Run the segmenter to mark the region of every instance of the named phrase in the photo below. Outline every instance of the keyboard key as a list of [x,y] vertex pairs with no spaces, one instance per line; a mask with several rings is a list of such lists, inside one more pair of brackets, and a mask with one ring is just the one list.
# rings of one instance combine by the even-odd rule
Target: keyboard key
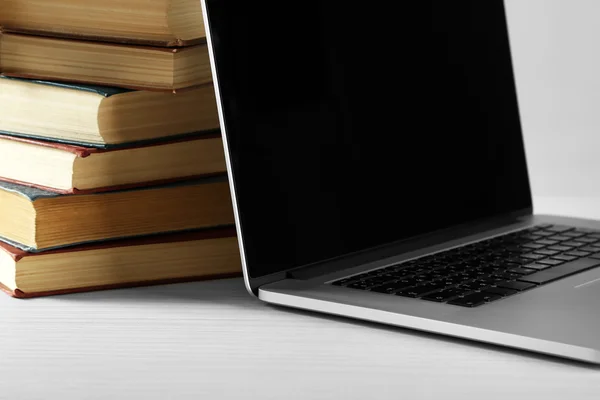
[[462,295],[468,292],[463,289],[455,288],[446,289],[441,291],[434,292],[421,297],[423,299],[438,302],[445,302],[452,299]]
[[519,274],[514,273],[510,272],[505,272],[503,273],[499,273],[494,276],[496,276],[501,277],[504,281],[508,281],[517,279],[518,278],[522,276]]
[[390,271],[386,271],[386,275],[399,279],[413,275],[413,274],[410,270],[404,269],[406,270]]
[[392,282],[387,284],[371,288],[371,291],[381,293],[391,294],[397,291],[405,288],[404,284],[397,282]]
[[598,230],[586,228],[577,228],[573,230],[576,232],[581,232],[587,234],[591,234],[600,233],[600,231]]
[[546,260],[541,260],[537,261],[538,264],[542,264],[552,266],[556,266],[564,263],[566,261],[563,261],[555,259],[544,259]]
[[[515,290],[518,291],[523,291],[532,288],[536,286],[536,284],[530,282],[516,281],[513,281],[509,282],[501,282],[496,285],[498,287]],[[528,277],[523,277],[524,280]],[[542,272],[537,272],[540,273]]]
[[381,268],[378,269],[369,271],[369,272],[362,274],[363,275],[366,277],[372,277],[377,276],[386,272]]
[[[496,272],[497,271],[502,269],[502,268],[492,265],[490,265],[479,269],[482,273],[486,275],[490,275]],[[517,267],[519,266],[514,266]]]
[[493,294],[505,297],[518,293],[518,291],[510,289],[497,287],[491,287],[486,289],[485,288],[484,292]]
[[574,241],[569,241],[565,242],[562,242],[561,245],[564,246],[568,246],[577,248],[579,247],[586,246],[586,243]]
[[396,272],[406,277],[415,275],[419,274],[427,272],[425,271],[427,270],[422,270],[420,267],[416,266],[412,266],[400,271]]
[[490,285],[494,285],[498,282],[504,281],[505,279],[501,277],[496,275],[493,275],[488,277],[480,279],[480,281],[488,283]]
[[485,267],[478,267],[474,272],[480,277],[484,276],[488,276],[490,275],[495,271]]
[[[561,252],[563,252],[568,251],[573,249],[574,248],[570,246],[566,246],[562,244],[561,245],[557,245],[548,247],[549,250],[555,250]],[[600,249],[599,250],[600,252]]]
[[537,270],[543,270],[551,267],[550,265],[534,263],[523,266],[525,267],[525,268]]
[[479,271],[465,271],[458,275],[464,277],[465,280],[476,279],[480,276]]
[[572,230],[574,229],[573,227],[557,225],[554,225],[552,226],[544,229],[548,231],[560,233]]
[[535,243],[526,243],[521,246],[524,248],[530,249],[534,250],[541,249],[545,247],[546,246],[542,244],[538,244],[534,242]]
[[[447,273],[450,271],[449,266],[451,265],[447,264],[445,264],[441,266],[436,266],[432,271],[436,273]],[[600,249],[599,250],[600,252]]]
[[435,263],[431,265],[431,271],[433,272],[437,272],[441,270],[443,270],[447,268],[449,264],[447,263]]
[[403,286],[400,287],[402,288],[406,288],[418,285],[419,283],[416,279],[412,278],[403,278],[395,282],[398,284]]
[[450,269],[456,272],[464,271],[470,268],[469,267],[467,264],[460,262],[462,263],[455,264],[448,267]]
[[573,239],[573,238],[567,236],[559,235],[554,235],[556,236],[551,236],[546,239],[550,240],[554,240],[562,242],[563,241],[567,241]]
[[529,259],[529,262],[531,262],[531,260],[539,260],[547,257],[545,256],[540,254],[532,253],[525,253],[527,254],[523,254],[521,257],[525,259]]
[[419,266],[414,266],[408,269],[411,272],[415,275],[423,274],[427,273],[431,271],[431,270],[432,269],[427,266],[417,265]]
[[421,282],[428,282],[434,280],[435,278],[434,274],[430,273],[424,273],[426,274],[422,274],[414,276],[414,279]]
[[589,252],[581,251],[571,251],[564,254],[567,255],[578,257],[585,257],[590,255],[590,253]]
[[525,234],[520,237],[529,240],[533,240],[531,241],[537,240],[542,238],[543,237],[535,234]]
[[437,272],[439,271],[435,271],[431,273],[433,275],[433,279],[431,280],[435,281],[443,279],[450,274],[448,271],[443,271]]
[[476,292],[453,300],[448,302],[448,304],[456,305],[466,307],[476,307],[485,303],[493,301],[501,298],[501,296],[496,294],[490,293],[480,292]]
[[593,259],[597,259],[600,260],[600,252],[593,254],[589,256],[589,257]]
[[401,290],[395,293],[396,295],[415,298],[435,291],[442,290],[445,286],[442,284],[427,284],[423,285]]
[[347,285],[345,286],[348,288],[363,290],[366,290],[373,286],[372,284],[365,283],[361,281]]
[[570,262],[542,271],[537,272],[537,273],[519,278],[520,281],[538,284],[543,284],[551,282],[558,279],[600,266],[600,260],[597,260],[589,258],[582,258],[575,261]]
[[559,260],[567,262],[569,261],[573,261],[579,258],[580,257],[565,255],[566,254],[562,254],[555,256],[551,257],[551,259]]
[[581,238],[577,238],[573,239],[574,241],[581,242],[588,244],[595,243],[599,241],[599,239],[598,238],[588,237],[579,237]]
[[449,277],[446,277],[440,280],[440,282],[444,282],[448,287],[450,286],[454,286],[460,284],[464,282],[464,278],[461,276],[453,276]]
[[394,277],[394,274],[388,271],[382,270],[380,270],[378,275],[374,275],[374,277],[381,277],[379,278],[388,277],[390,278]]
[[412,273],[409,269],[403,269],[399,270],[389,270],[385,271],[385,274],[391,276],[395,277],[399,279],[405,277],[413,275],[413,271]]
[[491,286],[491,284],[485,281],[477,280],[470,282],[460,285],[460,288],[465,288],[471,290],[480,290],[486,288],[486,287]]
[[528,275],[537,272],[537,270],[523,267],[519,267],[517,268],[513,268],[508,270],[509,273],[513,273],[521,275]]
[[552,232],[541,230],[534,232],[535,235],[544,236],[542,237],[552,236],[556,234],[556,232]]
[[520,265],[522,265],[527,264],[532,262],[532,258],[516,257],[508,257],[510,258],[506,258],[506,262],[515,264]]
[[537,250],[533,253],[549,256],[552,256],[556,255],[560,253],[560,251],[552,250],[548,249],[545,249],[541,250]]
[[561,242],[558,242],[560,241],[545,239],[541,239],[543,240],[538,240],[533,243],[540,244],[547,246],[556,245]]
[[561,235],[570,237],[575,238],[581,237],[586,235],[585,233],[576,231],[569,231],[567,232],[561,233]]
[[332,285],[339,286],[344,286],[350,283],[352,283],[356,281],[356,279],[354,278],[345,278],[331,283]]
[[394,278],[386,277],[388,276],[379,277],[381,276],[374,276],[376,277],[369,278],[362,280],[362,283],[367,284],[371,286],[381,285],[389,282],[394,280]]
[[596,245],[592,245],[590,246],[581,247],[577,250],[580,251],[587,251],[593,253],[600,252],[600,247]]

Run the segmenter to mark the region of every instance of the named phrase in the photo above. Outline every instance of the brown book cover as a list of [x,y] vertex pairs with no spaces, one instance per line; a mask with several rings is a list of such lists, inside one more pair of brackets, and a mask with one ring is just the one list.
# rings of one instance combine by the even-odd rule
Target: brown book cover
[[185,46],[204,42],[206,37],[201,5],[198,0],[123,0],[117,1],[85,0],[0,0],[0,27],[8,31],[56,37],[66,37],[89,40],[162,46]]
[[137,143],[156,141],[219,131],[219,121],[214,88],[211,83],[177,93],[150,91],[137,91],[111,86],[85,85],[51,81],[23,79],[0,75],[0,133],[9,135],[91,147],[106,148],[125,147]]
[[53,250],[37,253],[30,253],[0,241],[0,251],[8,255],[17,264],[24,259],[67,253],[83,253],[96,250],[132,247],[139,247],[142,252],[145,248],[157,245],[180,242],[204,241],[224,239],[233,239],[233,245],[230,250],[231,257],[234,262],[229,269],[218,273],[203,273],[182,277],[128,281],[119,283],[54,290],[31,292],[27,292],[20,289],[12,289],[0,282],[0,290],[1,290],[16,298],[29,298],[63,294],[133,287],[185,282],[241,276],[241,268],[239,258],[239,251],[237,247],[236,230],[232,227],[226,227],[188,232],[156,235],[130,239],[124,239],[98,243],[81,245],[73,247]]
[[229,184],[223,175],[191,181],[172,183],[165,185],[81,195],[63,195],[31,187],[0,181],[0,228],[0,240],[30,252],[43,252],[51,249],[109,240],[170,232],[179,232],[214,227],[231,226],[234,222]]
[[[161,147],[185,143],[199,143],[200,147],[206,142],[206,156],[203,160],[202,154],[194,151],[186,156],[182,151],[176,160],[163,160],[171,167],[176,163],[185,163],[193,160],[185,160],[185,157],[193,157],[194,167],[199,173],[186,174],[179,174],[170,177],[137,182],[130,182],[105,186],[86,188],[73,187],[69,188],[58,188],[38,182],[34,182],[35,178],[27,180],[15,178],[23,175],[15,164],[4,166],[6,173],[2,174],[3,167],[0,159],[0,180],[37,188],[61,194],[85,194],[128,189],[164,184],[226,174],[226,167],[220,132],[210,132],[167,139],[163,141],[155,141],[111,148],[87,147],[57,142],[0,134],[0,151],[3,141],[21,143],[37,147],[53,149],[72,154],[79,158],[85,159],[94,155],[117,153],[127,157],[125,152],[134,150],[151,152]],[[20,151],[20,160],[25,163],[24,156],[24,151]],[[140,162],[139,168],[144,167]],[[14,176],[7,176],[12,172]],[[112,178],[113,182],[119,178]],[[213,143],[207,143],[212,139]]]
[[6,76],[20,78],[97,85],[113,86],[136,90],[177,92],[194,88],[212,82],[212,76],[207,45],[203,44],[185,47],[170,48],[90,41],[0,32],[0,73]]

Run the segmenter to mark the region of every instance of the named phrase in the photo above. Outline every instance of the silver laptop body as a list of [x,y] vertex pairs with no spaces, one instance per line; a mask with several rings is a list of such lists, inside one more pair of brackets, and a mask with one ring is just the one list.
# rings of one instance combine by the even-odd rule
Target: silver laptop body
[[[534,214],[524,158],[503,1],[433,1],[407,9],[404,17],[365,4],[353,11],[338,0],[296,7],[285,2],[267,1],[260,4],[229,0],[203,0],[204,18],[228,166],[246,286],[250,293],[269,303],[464,338],[593,363],[600,363],[600,259],[593,252],[593,237],[585,246],[587,255],[561,265],[574,266],[578,272],[475,307],[470,307],[333,284],[343,279],[394,266],[418,265],[421,259],[469,245],[538,227],[570,227],[570,232],[600,233],[600,222]],[[489,132],[488,143],[476,143],[471,175],[467,162],[441,183],[422,163],[443,174],[454,167],[435,146],[438,141],[457,154],[461,151],[447,136],[461,138],[463,125],[473,130],[472,114],[482,132]],[[338,184],[339,162],[354,172],[356,159],[361,161],[378,151],[400,163],[417,153],[415,169],[403,165],[391,174],[395,161],[380,161],[385,171],[374,170],[347,185]],[[389,82],[389,99],[364,101],[365,96],[384,93]],[[369,117],[373,125],[372,140],[363,139]],[[423,146],[431,146],[437,158],[428,160]],[[338,133],[330,142],[322,138],[332,129]],[[405,141],[388,137],[408,133],[413,136]],[[393,195],[399,210],[383,210],[393,204],[388,198]],[[346,199],[354,193],[366,208]],[[454,210],[470,217],[451,220]],[[415,121],[423,121],[421,132],[416,133]],[[401,101],[403,87],[412,97]],[[395,226],[402,236],[392,241]],[[509,143],[501,142],[511,134],[516,139]],[[476,217],[479,202],[481,206],[483,217]],[[310,93],[321,98],[316,106]],[[443,188],[438,193],[426,183]],[[337,154],[336,148],[355,155]],[[418,64],[419,57],[428,58],[426,63]],[[502,182],[506,175],[516,183]],[[442,135],[436,128],[449,127]]]

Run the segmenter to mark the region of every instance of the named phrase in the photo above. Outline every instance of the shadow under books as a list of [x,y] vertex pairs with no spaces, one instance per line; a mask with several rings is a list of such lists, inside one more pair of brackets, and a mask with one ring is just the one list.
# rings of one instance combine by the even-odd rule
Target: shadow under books
[[[247,293],[242,277],[221,279],[140,287],[132,288],[114,289],[54,296],[50,299],[68,302],[86,302],[127,303],[168,302],[215,302],[229,304],[243,304],[247,306],[258,301]],[[35,298],[29,301],[36,301]]]
[[566,367],[582,368],[596,371],[600,371],[600,366],[583,362],[571,360],[490,344],[425,332],[337,316],[267,304],[260,301],[252,296],[247,292],[242,278],[231,278],[194,282],[162,285],[125,289],[104,290],[96,292],[88,292],[52,297],[54,299],[67,302],[114,303],[124,304],[145,303],[216,303],[241,306],[243,308],[250,308],[263,307],[278,312],[320,319],[338,324],[345,324],[359,327],[363,329],[380,329],[401,334],[413,335],[430,340],[444,341],[449,344],[460,346],[472,346],[482,349],[500,352],[506,352],[516,357],[524,357],[562,365]]

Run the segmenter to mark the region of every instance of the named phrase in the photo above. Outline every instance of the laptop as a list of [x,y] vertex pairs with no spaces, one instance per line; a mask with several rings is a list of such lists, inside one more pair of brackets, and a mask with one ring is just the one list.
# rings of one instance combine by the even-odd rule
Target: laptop
[[426,331],[600,364],[600,222],[534,214],[503,0],[435,0],[397,3],[350,3],[340,0],[299,3],[281,1],[203,0],[204,18],[225,148],[246,286],[251,293],[267,303]]

